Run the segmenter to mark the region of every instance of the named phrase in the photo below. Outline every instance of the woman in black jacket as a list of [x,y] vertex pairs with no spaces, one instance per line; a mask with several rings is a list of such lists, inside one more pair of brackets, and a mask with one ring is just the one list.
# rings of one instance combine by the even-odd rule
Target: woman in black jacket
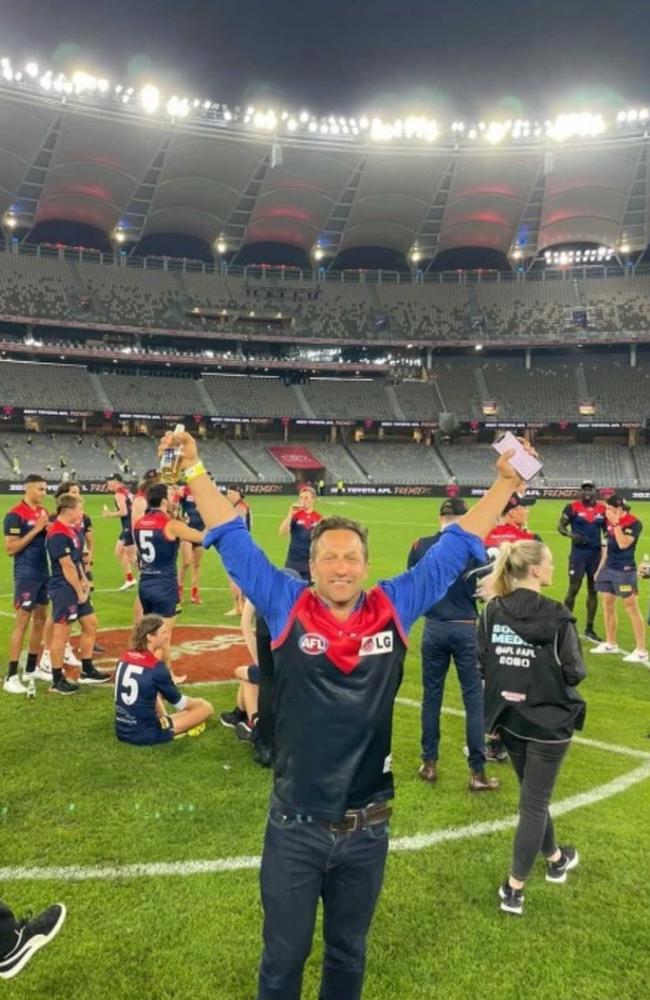
[[524,541],[503,545],[485,589],[490,597],[479,624],[479,661],[485,680],[486,731],[501,734],[520,783],[519,821],[515,837],[510,875],[499,889],[502,910],[516,914],[523,913],[523,888],[539,852],[546,858],[546,881],[564,883],[568,871],[576,867],[579,859],[574,847],[558,846],[548,807],[553,787],[575,729],[583,727],[586,705],[574,688],[586,675],[574,618],[564,605],[541,596],[540,589],[551,584],[553,573],[552,552],[539,541]]

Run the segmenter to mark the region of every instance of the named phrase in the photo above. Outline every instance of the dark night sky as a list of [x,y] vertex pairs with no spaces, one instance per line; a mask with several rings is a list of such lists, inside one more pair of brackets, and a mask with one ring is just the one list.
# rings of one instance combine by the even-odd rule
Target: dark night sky
[[0,52],[17,58],[34,56],[50,67],[70,68],[80,62],[116,81],[142,82],[146,77],[172,90],[234,103],[266,99],[270,105],[308,106],[311,111],[354,114],[366,110],[396,111],[426,107],[442,118],[550,113],[589,106],[596,111],[650,101],[649,46],[650,0],[532,0],[528,2],[473,0],[331,0],[328,4],[305,0],[37,0],[4,0],[0,12]]

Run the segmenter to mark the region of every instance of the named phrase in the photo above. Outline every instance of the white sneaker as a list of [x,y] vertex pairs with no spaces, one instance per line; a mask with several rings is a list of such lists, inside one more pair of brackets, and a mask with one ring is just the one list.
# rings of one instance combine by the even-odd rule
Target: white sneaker
[[615,644],[610,645],[606,642],[602,642],[589,650],[590,653],[599,655],[606,654],[615,654],[620,652],[619,647]]
[[49,673],[51,676],[52,666],[51,659],[49,650],[44,649],[39,661],[38,665],[38,669],[45,672]]
[[224,613],[224,616],[229,617],[235,616],[239,616],[239,612],[236,608],[232,608]]
[[123,585],[118,588],[118,591],[126,591],[130,589],[135,586],[137,581],[134,579],[125,581]]
[[80,659],[75,654],[70,643],[66,643],[63,659],[65,664],[77,668],[81,668],[82,664]]
[[27,694],[27,689],[21,682],[17,674],[16,674],[4,680],[3,689],[6,693],[13,694]]
[[648,664],[650,661],[649,655],[647,650],[640,650],[636,649],[632,652],[622,658],[624,662],[633,663],[641,663]]
[[24,682],[31,679],[52,683],[53,676],[52,671],[47,669],[39,663],[36,670],[28,674],[26,673],[23,674],[23,680]]

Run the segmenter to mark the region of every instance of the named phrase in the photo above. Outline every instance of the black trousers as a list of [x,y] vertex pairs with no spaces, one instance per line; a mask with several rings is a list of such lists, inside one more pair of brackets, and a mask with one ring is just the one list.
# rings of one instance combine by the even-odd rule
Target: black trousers
[[570,745],[570,741],[560,743],[540,742],[522,739],[501,728],[500,733],[520,783],[519,820],[514,840],[511,873],[513,877],[521,881],[526,881],[540,852],[546,858],[557,851],[554,827],[548,808],[554,785],[563,760]]
[[262,617],[258,617],[256,623],[256,642],[260,675],[258,703],[257,745],[272,750],[273,744],[275,720],[274,701],[274,664],[271,646],[271,638],[267,624]]
[[0,957],[6,955],[14,945],[16,941],[16,921],[13,913],[0,899]]

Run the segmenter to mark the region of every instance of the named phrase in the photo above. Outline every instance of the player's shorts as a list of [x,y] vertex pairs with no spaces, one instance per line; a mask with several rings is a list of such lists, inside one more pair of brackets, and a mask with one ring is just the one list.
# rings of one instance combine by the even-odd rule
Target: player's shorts
[[89,599],[79,604],[75,590],[69,584],[65,583],[61,585],[50,586],[49,594],[52,605],[52,619],[54,623],[59,624],[76,621],[84,617],[94,614],[94,608]]
[[182,610],[179,604],[178,585],[176,579],[162,580],[158,577],[140,577],[138,592],[142,606],[143,614],[157,614],[165,618],[173,618]]
[[120,533],[118,537],[118,541],[122,543],[125,547],[129,547],[135,544],[133,536],[131,529],[123,529]]
[[23,579],[19,581],[15,581],[14,588],[14,607],[16,610],[20,609],[31,612],[36,605],[47,605],[48,601],[48,577],[31,578]]
[[596,549],[578,548],[572,547],[569,557],[569,575],[572,580],[580,582],[586,574],[588,580],[592,580],[599,566],[601,557],[601,549]]
[[121,727],[116,724],[116,733],[118,740],[139,746],[148,746],[170,742],[175,738],[172,720],[168,714],[159,719],[154,719],[148,724],[138,725],[130,729],[126,727]]
[[301,579],[311,583],[309,562],[305,562],[293,560],[286,560],[284,570],[289,572],[294,578]]
[[247,667],[247,678],[248,682],[255,685],[259,685],[261,677],[261,674],[259,666],[252,664]]
[[637,573],[636,570],[621,570],[609,569],[605,566],[600,573],[596,582],[596,590],[601,593],[607,593],[616,595],[617,597],[626,598],[634,596],[638,593]]

